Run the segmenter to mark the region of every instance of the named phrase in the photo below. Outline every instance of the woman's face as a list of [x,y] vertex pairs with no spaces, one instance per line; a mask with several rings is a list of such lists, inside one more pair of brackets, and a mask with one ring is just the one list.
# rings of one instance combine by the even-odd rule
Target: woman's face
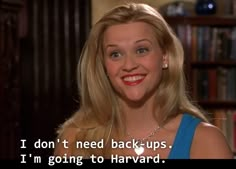
[[167,63],[167,59],[161,50],[151,26],[146,23],[142,22],[131,22],[133,23],[122,24],[111,26],[105,31],[104,35],[103,50],[104,50],[105,66],[107,74],[113,87],[122,99],[127,102],[135,102],[142,101],[153,96],[158,86],[161,79],[162,73],[163,65]]

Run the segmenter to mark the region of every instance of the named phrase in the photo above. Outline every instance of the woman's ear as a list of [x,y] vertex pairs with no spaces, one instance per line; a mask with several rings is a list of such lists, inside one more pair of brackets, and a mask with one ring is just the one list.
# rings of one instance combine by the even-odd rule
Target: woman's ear
[[163,63],[162,67],[163,69],[167,69],[169,64],[168,60],[168,56],[167,55],[163,55]]

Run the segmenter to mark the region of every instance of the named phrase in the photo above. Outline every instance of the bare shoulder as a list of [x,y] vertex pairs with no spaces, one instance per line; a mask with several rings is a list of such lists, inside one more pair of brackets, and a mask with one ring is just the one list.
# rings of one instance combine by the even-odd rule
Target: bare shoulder
[[233,154],[227,141],[226,138],[220,129],[213,125],[203,122],[201,122],[198,126],[195,133],[191,149],[191,158],[202,159],[228,159],[233,158]]

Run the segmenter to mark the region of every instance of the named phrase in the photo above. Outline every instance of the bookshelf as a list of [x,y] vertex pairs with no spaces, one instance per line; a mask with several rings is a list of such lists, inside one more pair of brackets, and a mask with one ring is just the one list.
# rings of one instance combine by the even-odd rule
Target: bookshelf
[[185,67],[187,79],[190,87],[190,92],[194,100],[197,102],[209,113],[211,122],[220,128],[226,136],[233,151],[236,153],[236,16],[229,15],[225,16],[210,15],[208,16],[169,16],[165,18],[180,39],[184,47],[185,53]]

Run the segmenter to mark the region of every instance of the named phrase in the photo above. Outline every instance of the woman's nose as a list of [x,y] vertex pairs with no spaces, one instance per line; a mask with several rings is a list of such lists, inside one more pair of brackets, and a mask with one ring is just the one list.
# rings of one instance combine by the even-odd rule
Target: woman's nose
[[136,58],[134,57],[136,56],[126,56],[124,60],[123,69],[123,70],[128,71],[132,71],[132,70],[137,68],[138,67],[138,63]]

